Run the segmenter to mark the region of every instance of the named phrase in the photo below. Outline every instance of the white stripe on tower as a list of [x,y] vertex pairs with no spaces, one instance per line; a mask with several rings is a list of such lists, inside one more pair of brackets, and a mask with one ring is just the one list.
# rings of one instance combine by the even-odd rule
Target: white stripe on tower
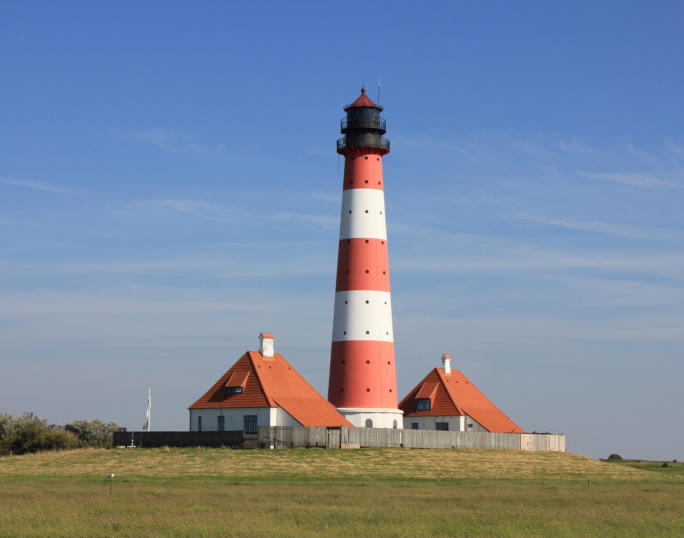
[[333,329],[333,341],[362,340],[393,342],[391,299],[389,292],[370,290],[351,290],[336,292],[335,299],[334,324]]
[[384,191],[373,188],[361,188],[359,189],[345,189],[343,193],[339,239],[361,238],[387,239],[385,214]]

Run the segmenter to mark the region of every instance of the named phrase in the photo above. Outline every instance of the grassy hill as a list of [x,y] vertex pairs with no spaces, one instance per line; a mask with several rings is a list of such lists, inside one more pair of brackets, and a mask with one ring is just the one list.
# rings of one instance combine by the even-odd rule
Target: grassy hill
[[[0,458],[0,536],[57,535],[81,536],[142,535],[215,536],[219,535],[266,536],[330,535],[334,536],[521,535],[639,535],[680,536],[684,534],[684,480],[681,465],[640,469],[626,463],[607,463],[572,454],[477,450],[418,450],[396,449],[350,450],[283,450],[173,449],[89,449]],[[116,473],[111,498],[107,474]]]

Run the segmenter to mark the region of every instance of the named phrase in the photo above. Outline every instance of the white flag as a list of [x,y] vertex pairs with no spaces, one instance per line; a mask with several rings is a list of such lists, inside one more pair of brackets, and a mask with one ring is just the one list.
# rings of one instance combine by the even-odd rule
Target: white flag
[[151,431],[150,430],[150,426],[151,404],[151,390],[152,389],[148,388],[148,397],[146,414],[146,418],[145,422],[143,426],[143,430]]

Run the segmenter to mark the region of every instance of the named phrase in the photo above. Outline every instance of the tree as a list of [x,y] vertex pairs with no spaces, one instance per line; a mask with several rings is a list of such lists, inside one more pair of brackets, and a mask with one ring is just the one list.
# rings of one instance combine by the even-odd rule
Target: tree
[[81,419],[73,421],[66,425],[65,429],[75,434],[80,441],[82,446],[87,447],[111,447],[113,440],[113,433],[121,429],[115,422],[106,423],[98,419],[88,420]]
[[29,411],[19,416],[14,416],[8,413],[0,413],[0,454],[20,454],[48,449],[67,449],[81,447],[112,447],[113,433],[121,428],[114,422],[105,423],[97,419],[91,420],[80,420],[74,421],[65,426],[52,426]]

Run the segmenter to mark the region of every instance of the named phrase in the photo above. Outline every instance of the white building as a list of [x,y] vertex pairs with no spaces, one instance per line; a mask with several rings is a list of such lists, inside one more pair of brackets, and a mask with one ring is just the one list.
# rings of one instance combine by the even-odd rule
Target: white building
[[442,357],[442,368],[435,368],[398,404],[404,413],[404,428],[456,431],[480,431],[496,433],[523,433],[525,432],[498,408],[460,371],[451,369],[451,357],[445,353]]
[[260,333],[260,351],[248,351],[200,398],[189,407],[189,431],[222,431],[241,430],[248,434],[256,434],[258,426],[352,426],[349,422],[298,373],[280,354],[274,352],[274,335],[269,333]]

